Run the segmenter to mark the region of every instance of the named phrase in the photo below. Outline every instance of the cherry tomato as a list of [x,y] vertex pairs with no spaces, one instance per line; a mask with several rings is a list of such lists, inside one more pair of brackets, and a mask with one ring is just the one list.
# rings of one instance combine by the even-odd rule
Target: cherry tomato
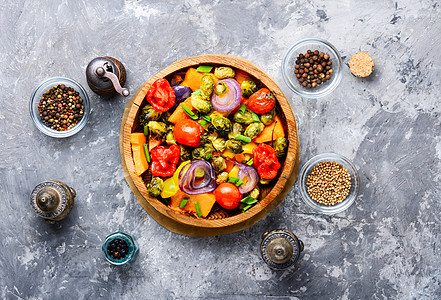
[[238,207],[240,203],[239,203],[242,198],[242,195],[239,190],[237,186],[231,183],[222,183],[216,188],[215,193],[215,198],[216,200],[223,208],[228,209],[233,209]]
[[159,112],[164,112],[168,110],[175,105],[175,93],[173,89],[170,85],[167,80],[162,78],[157,80],[152,84],[147,93],[146,96],[147,101],[153,106],[153,109]]
[[249,98],[248,105],[249,109],[255,113],[260,114],[266,113],[270,111],[274,108],[275,104],[275,97],[272,92],[270,92],[267,88],[263,88],[252,94]]
[[202,126],[196,122],[190,119],[184,119],[177,122],[174,127],[173,132],[175,138],[178,143],[189,146],[193,147],[197,147],[201,144],[200,141],[200,137],[204,130]]

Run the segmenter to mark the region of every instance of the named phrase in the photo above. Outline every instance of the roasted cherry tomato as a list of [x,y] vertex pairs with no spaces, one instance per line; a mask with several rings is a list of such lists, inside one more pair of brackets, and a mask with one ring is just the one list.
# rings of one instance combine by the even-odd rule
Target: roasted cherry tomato
[[159,112],[164,112],[168,110],[175,105],[175,92],[166,79],[162,78],[155,81],[151,86],[146,95],[147,100],[153,107],[153,109]]
[[257,147],[253,148],[252,153],[253,151],[253,163],[257,170],[260,177],[264,179],[272,179],[276,177],[279,169],[280,169],[281,165],[276,156],[275,151],[272,147],[266,144],[262,143]]
[[152,163],[151,166],[151,171],[153,176],[168,177],[172,176],[176,170],[176,166],[180,158],[180,147],[174,144],[169,147],[161,146],[157,146],[150,151]]
[[215,198],[216,200],[223,208],[228,209],[233,209],[238,207],[242,198],[242,195],[239,190],[237,186],[231,183],[222,183],[216,188],[215,193]]
[[200,137],[204,130],[202,126],[196,122],[192,120],[188,119],[179,120],[175,125],[173,129],[173,133],[175,138],[178,143],[189,146],[193,147],[197,147],[201,144],[200,141]]
[[275,97],[272,92],[270,92],[267,88],[263,88],[252,94],[249,98],[248,105],[249,109],[255,113],[260,114],[266,113],[270,111],[274,108],[275,104]]

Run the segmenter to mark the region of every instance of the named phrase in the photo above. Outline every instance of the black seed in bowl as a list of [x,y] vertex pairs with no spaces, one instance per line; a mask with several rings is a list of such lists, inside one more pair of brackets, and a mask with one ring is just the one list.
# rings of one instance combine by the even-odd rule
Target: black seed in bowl
[[114,259],[122,259],[126,257],[129,249],[129,247],[126,241],[122,239],[114,239],[108,246],[107,251],[110,257]]

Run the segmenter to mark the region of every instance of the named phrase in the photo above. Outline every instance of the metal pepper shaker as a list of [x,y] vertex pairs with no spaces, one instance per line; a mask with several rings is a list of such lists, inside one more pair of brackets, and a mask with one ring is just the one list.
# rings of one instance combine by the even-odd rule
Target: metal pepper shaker
[[98,57],[90,61],[86,69],[86,76],[89,87],[96,93],[103,96],[111,96],[118,93],[124,97],[130,96],[130,92],[127,88],[123,88],[126,80],[126,70],[122,63],[114,57],[106,56]]
[[35,187],[31,193],[31,205],[35,213],[46,220],[47,222],[52,224],[65,218],[71,211],[74,205],[74,199],[77,191],[60,181],[51,180],[53,181],[46,181],[39,184]]
[[263,233],[260,248],[261,256],[271,269],[276,270],[284,270],[292,266],[297,262],[304,247],[303,242],[296,237],[292,232],[282,229],[279,229]]

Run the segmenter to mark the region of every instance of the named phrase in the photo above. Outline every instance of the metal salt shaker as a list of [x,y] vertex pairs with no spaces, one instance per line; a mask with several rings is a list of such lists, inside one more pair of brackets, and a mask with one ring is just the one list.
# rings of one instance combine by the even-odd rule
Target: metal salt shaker
[[304,247],[303,242],[296,237],[293,233],[287,230],[279,229],[263,233],[260,248],[261,256],[271,269],[276,270],[284,270],[292,266],[297,262]]
[[123,88],[126,80],[126,70],[122,63],[114,57],[106,56],[94,58],[89,64],[86,69],[86,76],[89,87],[96,93],[103,96],[111,96],[118,93],[124,97],[130,96],[130,92],[127,88]]
[[31,205],[37,215],[45,219],[47,222],[52,224],[65,218],[71,211],[74,205],[74,199],[76,195],[76,191],[64,183],[59,181],[52,180],[50,181],[46,181],[39,184],[35,187],[31,193]]

